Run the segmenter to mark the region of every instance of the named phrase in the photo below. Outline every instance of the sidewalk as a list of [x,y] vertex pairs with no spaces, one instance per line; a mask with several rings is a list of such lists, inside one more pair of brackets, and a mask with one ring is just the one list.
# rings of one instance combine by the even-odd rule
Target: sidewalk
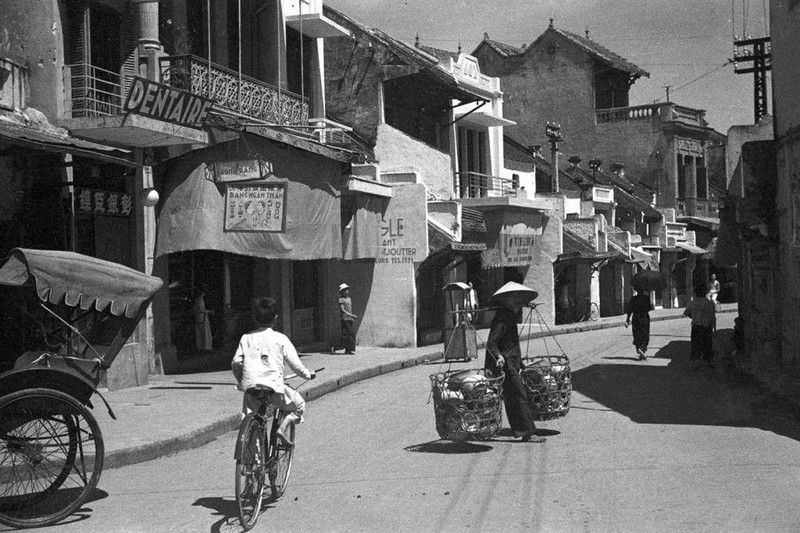
[[[102,393],[118,419],[112,420],[100,398],[93,397],[94,413],[102,430],[105,446],[105,468],[114,468],[145,461],[200,446],[238,427],[242,392],[237,390],[231,371],[225,371],[150,377],[149,385]],[[305,383],[300,390],[309,401],[354,382],[442,358],[443,344],[414,348],[389,348],[359,347],[355,355],[316,353],[301,353],[302,362],[312,371],[324,367],[315,380]],[[585,322],[544,328],[534,323],[529,331],[521,330],[521,339],[622,326],[625,320],[624,315]],[[667,320],[682,317],[683,309],[659,309],[651,312],[651,321]],[[489,330],[478,330],[478,344],[482,349]],[[722,312],[737,312],[737,304],[723,304]],[[481,350],[476,364],[483,364],[483,355]],[[301,380],[295,378],[288,382],[296,386]]]

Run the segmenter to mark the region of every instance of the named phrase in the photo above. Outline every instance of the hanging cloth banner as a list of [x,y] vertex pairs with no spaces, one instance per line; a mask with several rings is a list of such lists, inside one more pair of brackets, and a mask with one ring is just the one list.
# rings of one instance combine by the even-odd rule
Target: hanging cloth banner
[[486,214],[487,232],[487,250],[482,253],[482,268],[505,267],[526,267],[538,262],[541,254],[544,215],[540,212],[504,212],[497,211]]
[[248,137],[246,150],[257,150],[258,157],[270,163],[272,172],[267,178],[223,184],[214,179],[213,163],[253,158],[237,141],[190,153],[168,165],[164,201],[158,217],[156,256],[191,250],[214,250],[267,259],[306,260],[342,258],[342,244],[340,226],[339,187],[341,176],[340,163],[315,154],[289,149],[270,141]]

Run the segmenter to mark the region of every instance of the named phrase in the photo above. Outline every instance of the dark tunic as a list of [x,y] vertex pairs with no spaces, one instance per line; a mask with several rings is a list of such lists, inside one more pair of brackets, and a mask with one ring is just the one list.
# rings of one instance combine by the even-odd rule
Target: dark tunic
[[[517,325],[517,314],[510,310],[504,308],[496,311],[492,322],[488,339],[486,345],[485,368],[496,372],[502,370],[505,374],[503,385],[503,394],[507,417],[512,431],[525,433],[529,433],[535,430],[535,426],[530,408],[526,389],[520,374],[522,362]],[[501,354],[505,360],[504,366],[499,370],[492,354]]]
[[631,321],[633,336],[633,345],[637,348],[646,351],[649,344],[650,328],[650,322],[649,311],[653,309],[648,294],[637,294],[630,299],[626,307],[626,314],[631,316]]

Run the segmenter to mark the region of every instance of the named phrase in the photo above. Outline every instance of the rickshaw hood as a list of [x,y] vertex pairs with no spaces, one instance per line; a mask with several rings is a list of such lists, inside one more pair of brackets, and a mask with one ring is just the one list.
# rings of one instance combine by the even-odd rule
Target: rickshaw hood
[[135,318],[164,283],[160,279],[119,264],[72,252],[48,250],[37,250],[16,248],[0,269],[0,285],[23,286],[32,279],[38,296],[44,302],[55,304],[63,303],[86,310],[108,311],[114,315]]

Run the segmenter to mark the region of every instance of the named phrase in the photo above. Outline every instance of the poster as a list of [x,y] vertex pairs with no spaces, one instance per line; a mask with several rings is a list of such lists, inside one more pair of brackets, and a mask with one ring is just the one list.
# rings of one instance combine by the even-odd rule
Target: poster
[[229,232],[285,232],[286,183],[265,183],[247,185],[228,184],[226,188],[225,203],[225,220],[224,231]]

